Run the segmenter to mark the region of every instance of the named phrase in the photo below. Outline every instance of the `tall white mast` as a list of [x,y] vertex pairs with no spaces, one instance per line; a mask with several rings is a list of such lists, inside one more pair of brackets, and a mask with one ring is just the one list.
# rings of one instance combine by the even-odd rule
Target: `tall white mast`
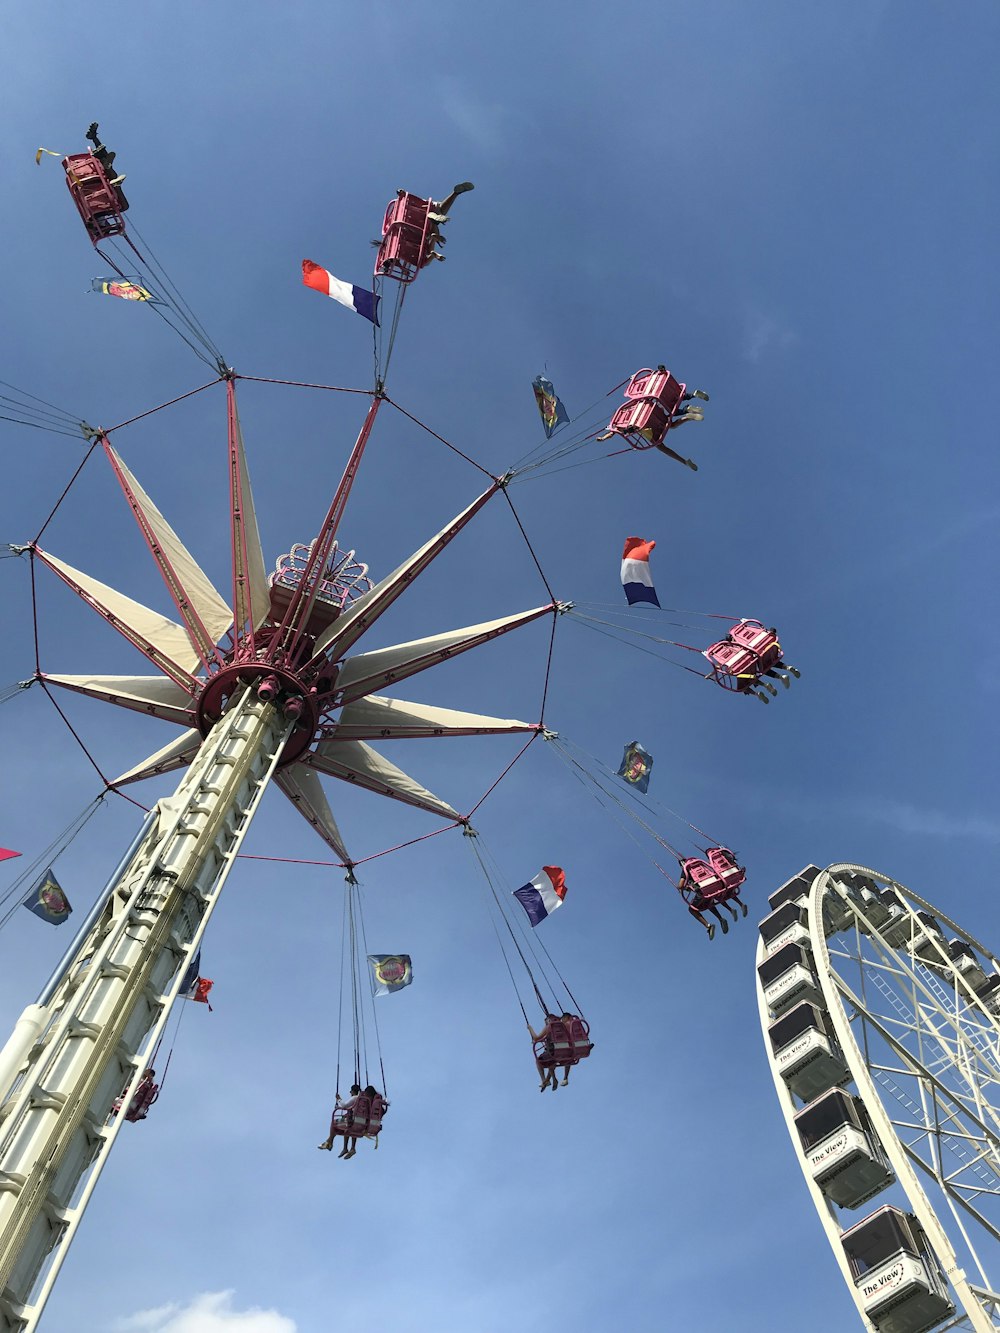
[[[2,1091],[6,1096],[0,1108],[0,1331],[13,1333],[34,1328],[124,1116],[108,1121],[113,1101],[128,1083],[129,1098],[163,1026],[293,723],[247,688],[213,730],[173,797],[160,801],[150,828],[121,875],[112,880],[98,920],[86,933],[51,994],[26,1012],[15,1036],[22,1048],[8,1051],[7,1067],[18,1066]],[[33,1290],[46,1258],[50,1262],[37,1292]]]

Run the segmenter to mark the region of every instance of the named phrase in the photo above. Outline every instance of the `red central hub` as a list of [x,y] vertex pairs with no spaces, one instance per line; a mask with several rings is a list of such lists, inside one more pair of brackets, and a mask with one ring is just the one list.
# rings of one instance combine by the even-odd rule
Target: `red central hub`
[[198,698],[196,706],[196,724],[202,735],[206,736],[222,715],[229,699],[240,687],[248,685],[255,689],[266,677],[276,678],[279,689],[275,706],[280,710],[285,702],[291,699],[302,700],[302,711],[286,743],[279,760],[279,767],[284,767],[300,758],[309,747],[317,731],[319,711],[316,695],[308,692],[293,673],[265,662],[254,662],[229,665],[207,681]]

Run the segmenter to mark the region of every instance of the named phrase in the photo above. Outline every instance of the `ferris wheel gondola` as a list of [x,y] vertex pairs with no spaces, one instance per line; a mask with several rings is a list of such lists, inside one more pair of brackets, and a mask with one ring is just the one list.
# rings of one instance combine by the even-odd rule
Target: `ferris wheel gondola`
[[984,945],[896,880],[857,864],[839,863],[824,870],[810,865],[770,896],[771,912],[761,923],[757,955],[758,1007],[776,1092],[810,1196],[865,1328],[881,1333],[917,1333],[942,1328],[984,1333],[1000,1327],[1000,981],[997,959]]

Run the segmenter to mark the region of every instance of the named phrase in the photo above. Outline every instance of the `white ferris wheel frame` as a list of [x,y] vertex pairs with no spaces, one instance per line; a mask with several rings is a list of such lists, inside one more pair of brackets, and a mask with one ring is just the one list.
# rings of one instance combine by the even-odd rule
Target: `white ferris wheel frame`
[[[895,892],[908,918],[911,945],[923,929],[917,911],[925,911],[1000,972],[994,953],[934,906],[886,874],[852,863],[833,863],[814,877],[806,901],[808,942],[825,1011],[856,1090],[912,1212],[926,1234],[955,1298],[956,1313],[934,1329],[994,1333],[1000,1326],[1000,1248],[993,1263],[994,1284],[988,1284],[976,1242],[984,1236],[1000,1244],[1000,1206],[986,1219],[973,1202],[984,1193],[1000,1199],[1000,1018],[988,1010],[940,942],[930,934],[922,942],[933,962],[930,968],[901,944],[893,948],[837,876],[862,875]],[[876,1326],[867,1316],[840,1237],[866,1215],[862,1206],[856,1219],[844,1222],[813,1177],[793,1120],[799,1107],[779,1070],[766,1032],[773,1019],[758,975],[758,1009],[775,1090],[807,1188],[865,1329],[876,1333]],[[869,992],[857,993],[841,974],[845,962],[856,965],[864,981],[865,968],[905,983],[913,1002],[887,1018],[872,1008]],[[893,1069],[867,1057],[857,1038],[875,1032],[899,1060]],[[970,1279],[951,1237],[958,1237],[978,1270],[977,1280]],[[968,1159],[958,1170],[946,1171],[941,1146]],[[891,1098],[902,1099],[911,1118],[904,1121],[886,1109]],[[862,932],[876,960],[865,959],[859,947]],[[880,975],[875,987],[886,1000],[892,988]],[[969,1174],[990,1182],[990,1189],[968,1185]],[[769,955],[763,938],[758,943],[757,966]],[[899,1088],[897,1080],[915,1085],[916,1099]],[[937,1209],[925,1189],[921,1176],[941,1201]],[[845,935],[859,943],[853,954],[844,943]],[[832,928],[834,914],[848,924]]]

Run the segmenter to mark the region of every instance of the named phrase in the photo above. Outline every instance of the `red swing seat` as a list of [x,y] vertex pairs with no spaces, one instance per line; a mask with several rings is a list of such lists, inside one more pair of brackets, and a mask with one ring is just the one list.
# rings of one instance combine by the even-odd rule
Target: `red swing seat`
[[330,1128],[330,1137],[361,1138],[377,1139],[382,1127],[382,1120],[388,1103],[378,1094],[372,1097],[360,1093],[355,1099],[352,1107],[337,1107],[334,1111]]
[[544,1036],[534,1041],[533,1046],[537,1068],[541,1070],[571,1065],[575,1063],[574,1052],[574,1044],[567,1026],[561,1019],[548,1023]]
[[379,248],[374,271],[376,276],[385,275],[404,283],[412,282],[421,268],[429,263],[436,227],[428,217],[433,205],[432,199],[423,199],[401,190],[386,208],[382,230],[382,240]]
[[674,414],[686,389],[686,385],[678,381],[670,372],[646,368],[635,372],[625,390],[626,402],[616,410],[608,426],[608,432],[622,435],[633,448],[641,450],[651,448],[662,442],[671,426]]
[[721,687],[732,691],[747,692],[758,678],[781,661],[781,648],[775,633],[756,620],[744,619],[731,627],[726,639],[713,644],[702,653],[712,666],[712,677]]
[[92,242],[96,242],[125,232],[121,196],[111,184],[102,164],[92,152],[66,156],[62,161],[68,187]]
[[687,886],[680,889],[683,898],[689,905],[697,910],[722,900],[731,892],[724,884],[721,876],[715,868],[703,859],[693,857],[681,859],[681,882],[688,881]]
[[[159,1085],[152,1081],[140,1080],[135,1092],[124,1115],[124,1119],[131,1122],[136,1122],[147,1117],[149,1109],[159,1096]],[[116,1115],[120,1112],[124,1099],[124,1093],[115,1099],[112,1105],[112,1114]]]
[[745,881],[746,875],[746,869],[738,864],[734,855],[729,848],[722,847],[714,847],[707,849],[706,855],[709,863],[719,876],[726,891],[727,896],[734,896]]

